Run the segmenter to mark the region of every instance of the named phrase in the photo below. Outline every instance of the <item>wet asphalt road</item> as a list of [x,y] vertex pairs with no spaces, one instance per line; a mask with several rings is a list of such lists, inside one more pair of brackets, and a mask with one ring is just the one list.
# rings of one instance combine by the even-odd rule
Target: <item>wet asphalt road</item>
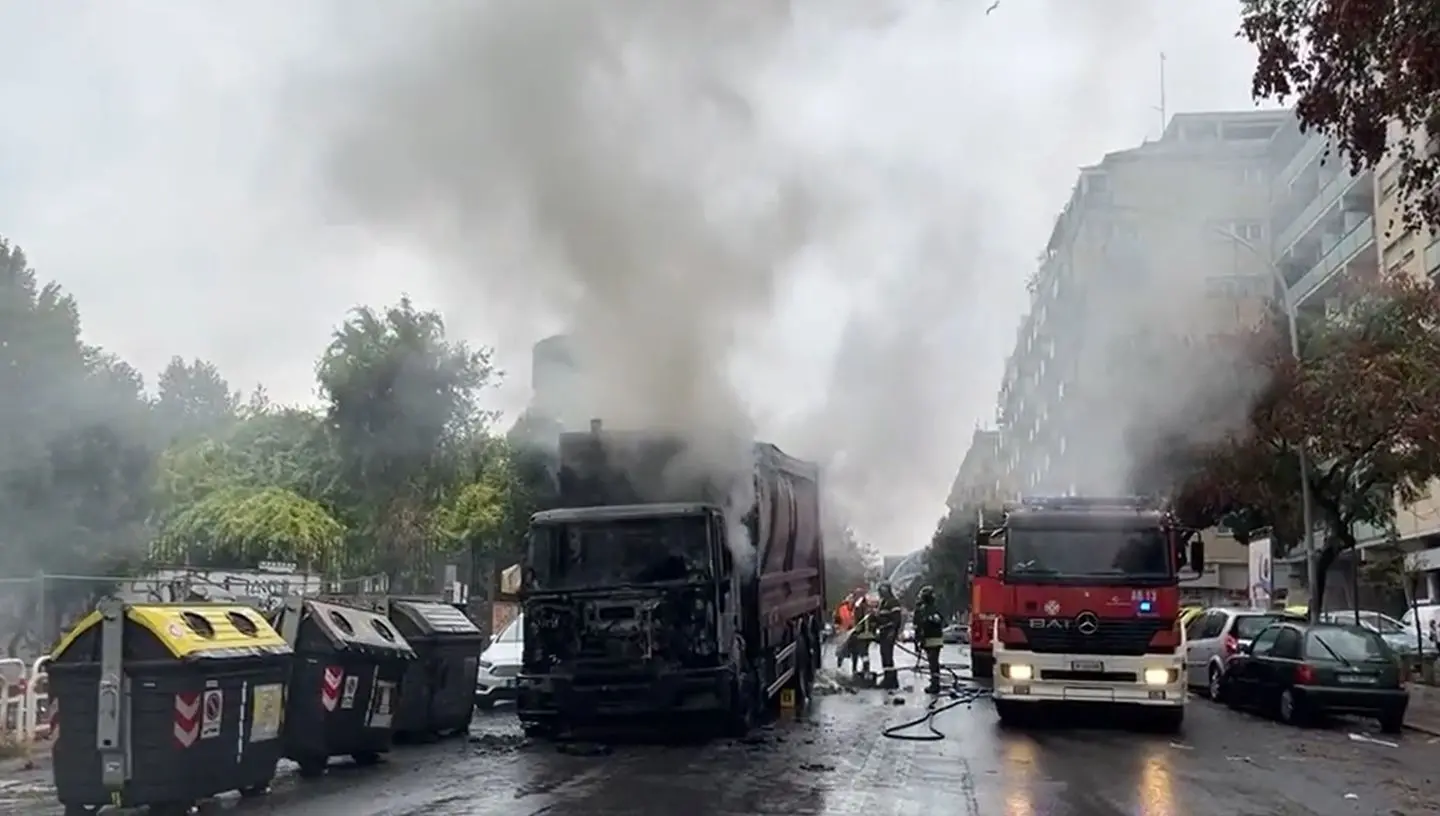
[[[881,729],[921,713],[925,698],[909,692],[899,706],[878,690],[820,696],[806,716],[765,729],[748,740],[677,746],[576,744],[565,749],[525,741],[505,708],[478,718],[470,739],[397,749],[380,768],[333,767],[326,779],[303,784],[284,772],[267,798],[242,804],[227,798],[205,805],[201,813],[325,816],[440,816],[483,813],[493,816],[633,816],[650,813],[692,816],[956,814],[993,816],[1254,815],[1440,813],[1440,740],[1416,733],[1381,738],[1369,722],[1353,721],[1300,731],[1195,699],[1182,738],[1074,720],[1020,732],[1000,729],[986,699],[940,714],[935,725],[949,736],[940,742],[908,742],[882,738]],[[51,792],[23,781],[0,785],[0,813],[59,814]],[[1353,739],[1352,732],[1398,743],[1398,747]]]

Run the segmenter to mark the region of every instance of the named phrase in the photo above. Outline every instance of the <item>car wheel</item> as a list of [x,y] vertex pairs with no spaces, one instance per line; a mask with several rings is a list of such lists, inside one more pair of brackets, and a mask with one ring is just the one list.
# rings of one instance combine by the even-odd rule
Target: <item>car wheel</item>
[[1223,673],[1219,667],[1213,665],[1209,667],[1206,692],[1210,699],[1216,702],[1223,702],[1224,693],[1223,682]]
[[1303,724],[1304,720],[1303,704],[1292,688],[1286,688],[1280,693],[1277,703],[1277,717],[1283,723],[1288,725],[1299,726]]
[[1404,722],[1404,715],[1390,714],[1379,717],[1379,724],[1382,732],[1388,734],[1397,734],[1403,732]]

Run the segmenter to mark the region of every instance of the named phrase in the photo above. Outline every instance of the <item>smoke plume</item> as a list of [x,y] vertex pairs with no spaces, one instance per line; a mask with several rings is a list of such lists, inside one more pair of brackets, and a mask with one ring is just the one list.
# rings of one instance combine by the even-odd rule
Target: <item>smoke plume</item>
[[[557,326],[572,336],[583,381],[562,419],[573,429],[598,416],[611,428],[657,427],[706,438],[758,435],[825,465],[826,483],[843,513],[883,552],[903,552],[925,544],[974,425],[992,416],[997,383],[1037,249],[1063,199],[1054,182],[1136,136],[1129,89],[1111,90],[1118,75],[1134,73],[1133,52],[1116,44],[1153,24],[1144,4],[1127,4],[1120,30],[1099,13],[1056,22],[1055,3],[985,12],[985,3],[717,2],[702,0],[490,0],[486,3],[409,5],[385,12],[384,48],[361,47],[297,118],[321,146],[326,212],[424,248],[447,289],[446,313],[464,312],[467,300],[485,304],[493,333],[531,341]],[[989,41],[999,25],[1045,33],[1045,51],[996,67]],[[705,453],[725,467],[749,464],[744,450]],[[1169,302],[1188,299],[1195,286],[1172,282]]]

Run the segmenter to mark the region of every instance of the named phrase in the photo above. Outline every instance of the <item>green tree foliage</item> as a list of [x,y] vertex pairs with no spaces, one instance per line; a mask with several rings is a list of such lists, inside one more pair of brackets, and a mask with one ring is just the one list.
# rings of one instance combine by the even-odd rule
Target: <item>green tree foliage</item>
[[1440,154],[1427,148],[1424,142],[1405,138],[1387,146],[1387,125],[1392,123],[1404,132],[1440,134],[1440,0],[1389,0],[1385,2],[1358,2],[1354,0],[1244,0],[1241,34],[1260,50],[1252,87],[1256,97],[1293,101],[1302,124],[1329,134],[1355,167],[1376,165],[1390,147],[1397,153],[1399,187],[1407,196],[1407,223],[1440,225]]
[[138,557],[148,537],[149,485],[155,452],[152,418],[140,375],[122,361],[80,340],[78,307],[55,283],[41,283],[19,249],[0,239],[0,574],[19,576],[48,572],[109,571]]
[[1329,569],[1341,553],[1356,546],[1356,528],[1363,525],[1387,529],[1393,524],[1396,506],[1416,502],[1440,473],[1440,294],[1427,283],[1397,276],[1363,288],[1342,318],[1308,325],[1299,366],[1293,360],[1283,335],[1273,324],[1263,327],[1256,338],[1260,361],[1272,378],[1251,409],[1247,427],[1188,455],[1194,466],[1181,481],[1176,503],[1199,521],[1246,517],[1259,521],[1282,519],[1293,525],[1298,491],[1298,457],[1302,444],[1310,462],[1309,481],[1320,538],[1316,598],[1323,598]]
[[155,555],[169,563],[211,566],[251,565],[265,560],[295,563],[310,570],[322,566],[337,555],[344,536],[344,528],[317,503],[281,487],[228,486],[207,493],[202,499],[186,505],[168,519],[155,547]]
[[351,532],[352,556],[370,569],[416,577],[426,569],[416,559],[434,549],[440,536],[435,509],[466,477],[465,464],[473,459],[476,439],[482,439],[493,415],[478,408],[477,396],[496,376],[489,348],[475,349],[447,338],[443,321],[436,312],[418,311],[407,298],[385,311],[357,308],[335,333],[317,368],[320,389],[326,404],[326,428],[339,461],[344,519]]
[[974,554],[975,537],[978,532],[978,514],[972,509],[952,510],[940,520],[927,550],[925,582],[933,587],[942,610],[949,614],[966,611],[970,608],[970,569]]
[[191,438],[221,429],[234,420],[240,401],[239,394],[232,391],[228,383],[213,364],[197,359],[187,362],[179,356],[172,358],[157,380],[157,394],[155,410],[161,427],[175,438]]

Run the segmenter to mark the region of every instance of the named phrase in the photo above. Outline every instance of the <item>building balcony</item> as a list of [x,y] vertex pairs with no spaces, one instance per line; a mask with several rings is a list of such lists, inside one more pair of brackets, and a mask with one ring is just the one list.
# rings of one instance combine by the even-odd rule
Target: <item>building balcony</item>
[[1309,168],[1312,163],[1321,159],[1327,146],[1327,141],[1323,136],[1311,135],[1306,138],[1302,147],[1293,155],[1284,168],[1275,178],[1275,184],[1287,186]]
[[1352,192],[1363,182],[1368,187],[1371,175],[1366,171],[1358,176],[1353,174],[1346,168],[1331,178],[1298,214],[1287,224],[1280,224],[1273,245],[1278,255],[1282,256],[1287,253],[1319,224],[1330,209]]
[[1361,258],[1362,253],[1373,250],[1376,235],[1374,217],[1366,217],[1330,248],[1308,272],[1290,287],[1290,297],[1298,307],[1339,273]]

